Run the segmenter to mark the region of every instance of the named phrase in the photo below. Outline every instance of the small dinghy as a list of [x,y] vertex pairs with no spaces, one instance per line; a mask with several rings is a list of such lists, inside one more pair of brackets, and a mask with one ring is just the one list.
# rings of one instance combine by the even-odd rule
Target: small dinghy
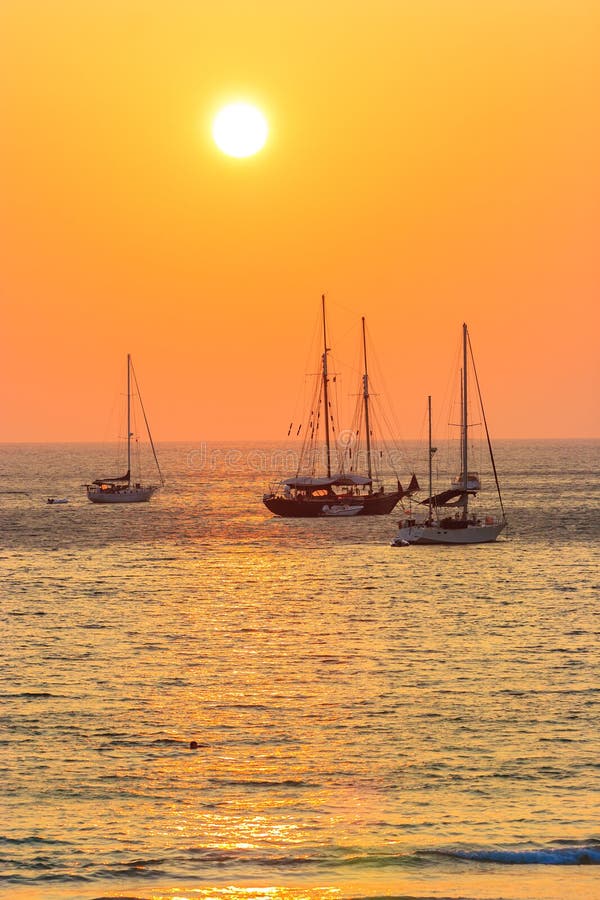
[[65,504],[69,502],[68,498],[48,498],[47,500],[47,504],[54,505],[61,504]]
[[343,504],[341,505],[331,505],[333,506],[326,505],[322,507],[321,515],[328,516],[334,516],[338,517],[347,516],[354,516],[359,514],[363,509],[363,505],[351,505]]

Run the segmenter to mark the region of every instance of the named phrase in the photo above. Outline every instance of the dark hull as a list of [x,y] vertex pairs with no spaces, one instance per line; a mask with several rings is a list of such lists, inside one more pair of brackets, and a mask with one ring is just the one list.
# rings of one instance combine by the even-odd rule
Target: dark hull
[[[335,516],[324,516],[323,507],[335,505],[331,498],[300,499],[289,499],[281,497],[267,497],[263,501],[268,509],[277,516],[284,517],[292,517],[309,518],[322,516],[324,518],[338,518]],[[362,509],[354,518],[367,515],[385,515],[391,513],[403,494],[397,491],[383,494],[374,494],[370,496],[355,497],[351,499],[341,497],[337,502],[341,505],[362,505]]]

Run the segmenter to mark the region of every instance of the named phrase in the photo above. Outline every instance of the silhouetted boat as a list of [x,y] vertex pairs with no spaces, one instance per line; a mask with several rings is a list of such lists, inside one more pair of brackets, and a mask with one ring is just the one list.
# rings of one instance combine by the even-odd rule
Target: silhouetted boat
[[[127,471],[122,475],[97,478],[93,483],[85,485],[90,502],[107,504],[147,502],[164,483],[148,422],[141,398],[130,354],[127,354]],[[132,374],[134,380],[149,440],[161,484],[144,484],[140,481],[133,481],[131,475],[131,440],[133,436],[131,429]]]
[[[461,475],[452,480],[450,488],[434,495],[432,481],[432,459],[436,449],[432,447],[431,412],[431,396],[428,400],[429,440],[429,497],[419,503],[428,507],[427,516],[414,516],[410,513],[400,520],[398,533],[392,542],[392,546],[404,546],[408,544],[453,544],[460,545],[493,542],[507,525],[492,448],[480,393],[467,326],[463,324],[461,387]],[[469,498],[475,496],[482,489],[478,473],[469,471],[468,462],[468,365],[470,358],[478,392],[489,452],[502,514],[500,518],[490,515],[481,516],[469,511]]]
[[[355,471],[357,452],[348,466],[345,462],[344,453],[333,452],[331,432],[334,426],[329,394],[330,380],[328,369],[328,354],[325,300],[322,296],[322,323],[323,339],[322,368],[314,405],[311,411],[305,442],[296,473],[280,482],[262,497],[267,508],[276,515],[284,517],[338,517],[389,514],[400,500],[419,489],[414,474],[406,491],[397,480],[396,490],[386,490],[381,480],[376,486],[373,465],[372,433],[370,419],[370,401],[364,316],[362,320],[362,345],[364,365],[362,380],[362,417],[366,450],[365,471]],[[324,430],[324,448],[319,445],[318,452],[314,452],[322,422]],[[319,460],[323,464],[321,472],[317,473]]]

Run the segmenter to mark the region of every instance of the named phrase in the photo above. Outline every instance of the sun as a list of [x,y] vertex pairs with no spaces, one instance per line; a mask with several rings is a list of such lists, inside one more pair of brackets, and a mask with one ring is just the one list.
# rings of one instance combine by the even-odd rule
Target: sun
[[262,112],[254,106],[243,102],[236,102],[223,107],[218,113],[213,121],[212,130],[213,139],[221,151],[230,156],[240,158],[251,156],[263,148],[268,136],[268,124]]

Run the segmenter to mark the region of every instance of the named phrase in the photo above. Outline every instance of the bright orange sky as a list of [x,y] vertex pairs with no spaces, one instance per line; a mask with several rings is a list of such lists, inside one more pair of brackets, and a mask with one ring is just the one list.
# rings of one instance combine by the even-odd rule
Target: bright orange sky
[[[596,0],[311,0],[172,0],[4,0],[0,6],[0,276],[1,282],[0,441],[103,440],[126,353],[132,352],[156,439],[283,439],[304,380],[322,292],[328,296],[331,339],[339,358],[354,360],[359,317],[364,314],[404,437],[419,435],[427,396],[445,391],[463,319],[469,324],[493,435],[497,437],[600,437],[598,296],[600,285],[600,3]],[[229,159],[216,150],[209,133],[212,116],[230,98],[253,101],[265,111],[272,131],[265,150],[249,160]]]

